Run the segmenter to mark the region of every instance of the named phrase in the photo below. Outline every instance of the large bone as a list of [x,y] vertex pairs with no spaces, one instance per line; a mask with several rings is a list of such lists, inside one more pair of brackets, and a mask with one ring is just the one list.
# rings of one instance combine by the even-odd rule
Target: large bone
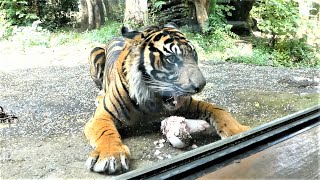
[[183,148],[189,145],[191,141],[192,137],[191,134],[194,133],[203,131],[210,127],[210,124],[203,120],[185,119],[184,117],[172,116],[165,119],[161,122],[161,128],[163,135],[165,135],[167,139],[171,144],[173,147],[178,148]]

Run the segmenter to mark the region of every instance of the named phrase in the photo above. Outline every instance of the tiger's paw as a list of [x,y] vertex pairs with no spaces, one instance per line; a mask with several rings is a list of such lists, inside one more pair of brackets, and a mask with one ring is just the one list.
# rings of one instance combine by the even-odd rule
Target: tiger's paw
[[248,126],[243,125],[239,124],[231,125],[224,124],[224,125],[217,129],[217,132],[219,136],[223,139],[229,137],[243,132],[252,129]]
[[129,170],[129,159],[130,153],[129,148],[125,145],[121,143],[117,143],[119,144],[107,144],[102,146],[98,146],[89,156],[85,164],[88,169],[97,172],[111,174],[121,173],[125,172]]

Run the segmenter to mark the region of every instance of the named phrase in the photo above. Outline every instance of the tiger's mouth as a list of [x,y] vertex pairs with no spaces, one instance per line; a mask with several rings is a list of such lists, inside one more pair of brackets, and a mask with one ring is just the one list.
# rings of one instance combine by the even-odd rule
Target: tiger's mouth
[[183,106],[185,97],[190,96],[196,93],[194,92],[186,91],[180,92],[182,91],[177,91],[173,93],[171,92],[162,92],[161,94],[163,102],[166,108],[170,110],[178,109],[179,107]]
[[163,101],[165,105],[168,105],[173,107],[177,106],[179,99],[180,99],[179,96],[174,95],[170,95],[168,96],[163,96]]
[[163,101],[164,107],[169,110],[176,110],[184,105],[185,101],[185,98],[189,96],[187,95],[171,95],[167,96],[164,96],[162,97]]

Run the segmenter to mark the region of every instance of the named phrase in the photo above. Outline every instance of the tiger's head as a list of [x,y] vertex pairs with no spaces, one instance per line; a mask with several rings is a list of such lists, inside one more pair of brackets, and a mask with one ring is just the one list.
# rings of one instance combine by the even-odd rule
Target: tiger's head
[[130,59],[128,63],[131,67],[127,74],[127,79],[129,83],[130,94],[131,98],[135,98],[138,103],[142,103],[156,95],[161,96],[166,108],[170,110],[178,109],[181,97],[192,95],[201,91],[206,84],[206,81],[198,66],[198,58],[196,50],[190,41],[172,24],[168,24],[163,27],[152,26],[142,31],[132,31],[124,27],[122,29],[122,35],[130,45]]

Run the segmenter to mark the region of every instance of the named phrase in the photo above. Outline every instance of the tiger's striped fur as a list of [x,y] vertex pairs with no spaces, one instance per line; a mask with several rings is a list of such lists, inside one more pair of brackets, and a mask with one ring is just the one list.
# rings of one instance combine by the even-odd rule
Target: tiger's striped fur
[[[113,39],[105,48],[96,48],[92,51],[90,56],[91,76],[101,92],[98,97],[99,103],[93,117],[88,122],[85,127],[85,135],[89,139],[90,143],[95,149],[90,155],[86,163],[88,168],[96,172],[104,172],[111,173],[129,170],[128,159],[130,155],[129,148],[125,145],[122,142],[117,128],[125,128],[137,124],[144,124],[148,121],[159,121],[161,117],[167,117],[173,115],[183,116],[189,119],[202,119],[207,121],[214,126],[218,134],[223,138],[225,138],[249,129],[249,127],[240,124],[227,112],[218,107],[203,101],[198,101],[192,98],[191,95],[200,92],[205,85],[206,81],[198,66],[198,59],[196,51],[191,42],[187,40],[185,36],[174,27],[170,25],[160,28],[155,26],[148,28],[141,32],[137,31],[130,31],[124,27],[122,30],[122,37]],[[104,69],[103,74],[101,74],[101,69]]]
[[89,59],[90,69],[90,75],[97,87],[100,89],[102,88],[103,77],[105,62],[106,57],[105,54],[105,49],[101,47],[96,47],[91,51],[88,61]]

